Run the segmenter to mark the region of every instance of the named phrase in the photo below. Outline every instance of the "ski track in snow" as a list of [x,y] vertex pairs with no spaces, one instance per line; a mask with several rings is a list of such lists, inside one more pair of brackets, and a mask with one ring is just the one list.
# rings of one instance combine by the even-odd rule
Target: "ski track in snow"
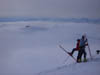
[[89,61],[84,63],[85,62],[79,63],[74,63],[69,65],[65,65],[54,69],[42,72],[41,72],[35,75],[100,75],[100,55],[97,55],[97,56],[92,59],[93,60],[89,59]]

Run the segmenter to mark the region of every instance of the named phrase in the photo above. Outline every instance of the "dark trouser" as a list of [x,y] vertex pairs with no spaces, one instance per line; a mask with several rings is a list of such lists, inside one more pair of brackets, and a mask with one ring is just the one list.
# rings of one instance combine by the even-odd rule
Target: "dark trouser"
[[77,60],[81,59],[83,54],[84,54],[84,59],[85,59],[87,54],[86,53],[85,48],[80,48],[79,52],[78,53]]
[[74,47],[71,53],[73,56],[74,51],[76,51],[76,47],[75,49]]

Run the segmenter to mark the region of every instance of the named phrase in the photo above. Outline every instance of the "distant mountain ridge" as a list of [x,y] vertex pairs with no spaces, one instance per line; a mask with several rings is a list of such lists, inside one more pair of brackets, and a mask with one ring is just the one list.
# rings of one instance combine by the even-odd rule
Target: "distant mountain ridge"
[[95,19],[87,18],[0,18],[0,22],[12,22],[25,21],[43,21],[56,22],[68,22],[81,23],[91,23],[100,24],[100,18]]

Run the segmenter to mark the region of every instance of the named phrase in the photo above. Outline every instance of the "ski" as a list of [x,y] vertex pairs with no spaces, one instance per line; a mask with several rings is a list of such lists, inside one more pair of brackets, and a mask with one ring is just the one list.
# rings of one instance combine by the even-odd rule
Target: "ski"
[[59,46],[60,48],[71,57],[77,62],[76,58],[69,54],[69,53],[65,48],[60,45]]

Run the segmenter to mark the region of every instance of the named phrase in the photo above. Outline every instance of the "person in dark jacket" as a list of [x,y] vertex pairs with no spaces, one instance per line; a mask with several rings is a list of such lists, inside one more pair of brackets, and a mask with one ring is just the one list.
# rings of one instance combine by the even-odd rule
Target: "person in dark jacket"
[[87,52],[86,54],[85,47],[89,44],[87,42],[87,38],[86,40],[84,34],[80,40],[80,47],[79,45],[80,49],[77,57],[77,62],[81,62],[82,55],[84,54],[84,62],[88,61],[87,60],[86,58]]

